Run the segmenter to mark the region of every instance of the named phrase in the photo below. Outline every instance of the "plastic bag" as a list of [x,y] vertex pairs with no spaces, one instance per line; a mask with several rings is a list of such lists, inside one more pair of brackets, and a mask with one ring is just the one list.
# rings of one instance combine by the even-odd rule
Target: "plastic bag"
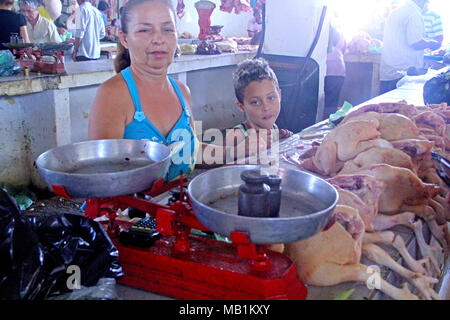
[[439,74],[426,82],[423,89],[423,96],[425,104],[438,104],[445,103],[450,104],[450,70]]
[[83,286],[79,289],[74,290],[70,293],[63,294],[49,299],[54,300],[117,300],[121,299],[118,296],[115,288],[116,282],[114,278],[101,278],[95,286],[87,287]]
[[35,194],[29,189],[28,188],[16,187],[7,183],[0,183],[0,188],[2,188],[12,197],[13,197],[20,210],[25,210],[29,208],[32,204],[36,202],[37,199]]
[[[12,199],[4,190],[0,189],[0,299],[44,299],[54,295],[63,294],[74,288],[69,285],[71,279],[76,276],[80,285],[88,287],[96,284],[100,278],[119,278],[124,274],[118,259],[118,253],[103,227],[98,223],[80,215],[72,214],[61,214],[26,216],[22,213]],[[79,272],[70,272],[72,269]]]
[[8,76],[16,74],[20,72],[21,70],[21,66],[16,62],[14,57],[10,50],[0,50],[0,76]]

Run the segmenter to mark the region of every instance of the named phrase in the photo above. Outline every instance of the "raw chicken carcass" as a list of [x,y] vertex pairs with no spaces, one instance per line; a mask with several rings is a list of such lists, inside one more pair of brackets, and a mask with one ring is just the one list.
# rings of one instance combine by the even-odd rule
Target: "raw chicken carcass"
[[[385,164],[376,164],[363,168],[357,172],[360,174],[366,174],[372,176],[376,179],[385,182],[386,187],[379,200],[379,212],[384,213],[391,214],[400,212],[404,204],[412,206],[424,204],[428,204],[428,199],[432,198],[438,194],[440,188],[435,185],[423,183],[410,169],[395,167]],[[423,218],[431,218],[426,216]]]
[[[289,256],[296,262],[298,275],[302,282],[312,285],[321,286],[330,286],[349,281],[354,281],[367,283],[372,275],[365,266],[360,263],[362,248],[362,241],[364,234],[363,222],[359,216],[358,211],[353,208],[345,206],[336,206],[334,214],[337,221],[332,227],[313,236],[307,239],[291,243],[285,244],[285,253]],[[391,297],[400,300],[413,299],[417,301],[418,297],[410,292],[406,285],[401,289],[394,287],[380,277],[380,290]]]
[[371,111],[379,113],[396,113],[401,114],[411,119],[418,114],[417,108],[413,105],[408,105],[405,101],[401,101],[396,103],[386,103],[374,104],[366,105],[353,111],[346,116],[341,123],[344,122],[350,121],[351,118],[359,115],[363,113],[369,112]]
[[338,192],[339,196],[338,205],[345,205],[357,209],[364,223],[366,231],[373,231],[372,217],[373,213],[371,209],[355,194],[353,192],[334,186]]
[[366,120],[377,119],[380,124],[378,130],[381,134],[381,138],[389,141],[396,140],[416,138],[421,134],[415,123],[405,116],[397,113],[381,113],[370,111],[354,116],[350,118],[346,122],[344,118],[343,124],[349,121]]
[[432,111],[428,111],[420,113],[418,115],[413,118],[415,122],[418,127],[431,128],[436,131],[437,135],[443,136],[445,131],[445,126],[446,124],[444,119],[436,113]]
[[326,135],[326,136],[318,148],[315,154],[311,159],[312,165],[310,166],[315,172],[326,175],[335,174],[340,168],[337,167],[338,162],[346,161],[352,159],[359,153],[370,148],[380,142],[374,142],[372,143],[367,141],[378,137],[380,134],[378,130],[379,124],[378,120],[371,120],[369,121],[352,121],[339,126]]
[[425,139],[401,139],[403,140],[390,141],[393,147],[402,150],[413,158],[426,154],[430,154],[429,153],[435,144],[433,142]]
[[398,149],[392,148],[375,147],[365,151],[357,155],[354,159],[350,160],[345,163],[343,168],[338,174],[350,174],[355,172],[359,170],[363,167],[374,164],[378,164],[382,163],[387,164],[394,166],[406,168],[416,172],[416,168],[414,166],[410,156]]
[[433,235],[441,243],[446,253],[450,240],[447,225],[439,226],[436,221],[436,215],[440,212],[436,212],[429,204],[429,201],[439,194],[440,187],[433,184],[423,183],[411,170],[403,168],[395,167],[385,164],[376,164],[362,169],[357,173],[370,175],[379,180],[385,182],[386,187],[379,199],[379,212],[387,214],[396,214],[405,211],[412,211],[417,215],[425,219]]
[[360,198],[369,210],[368,212],[364,211],[360,214],[366,225],[366,230],[373,230],[372,223],[378,213],[378,204],[380,196],[384,191],[386,186],[384,182],[380,181],[369,175],[357,174],[353,174],[349,175],[339,175],[326,180],[334,186],[351,192]]

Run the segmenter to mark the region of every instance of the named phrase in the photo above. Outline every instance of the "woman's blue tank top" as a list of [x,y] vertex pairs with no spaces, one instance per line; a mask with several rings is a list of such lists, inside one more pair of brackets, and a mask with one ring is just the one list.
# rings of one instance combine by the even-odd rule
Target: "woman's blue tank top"
[[190,113],[185,104],[183,96],[177,83],[170,77],[168,78],[174,89],[182,106],[183,111],[179,119],[166,138],[161,133],[150,121],[145,115],[142,109],[140,100],[137,88],[129,67],[121,71],[121,73],[127,84],[135,109],[134,119],[130,124],[125,127],[124,135],[123,139],[146,139],[167,145],[170,149],[175,143],[184,142],[184,145],[179,152],[174,154],[171,159],[171,164],[165,180],[169,181],[178,178],[181,172],[184,174],[190,174],[195,165],[196,155],[198,148],[198,142],[190,123]]

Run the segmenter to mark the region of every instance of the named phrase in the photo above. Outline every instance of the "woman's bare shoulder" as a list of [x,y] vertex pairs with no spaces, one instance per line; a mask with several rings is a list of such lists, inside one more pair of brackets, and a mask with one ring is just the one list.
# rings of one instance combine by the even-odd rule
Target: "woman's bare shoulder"
[[189,106],[191,105],[191,92],[188,86],[180,81],[176,80],[175,81],[180,89],[182,94]]
[[122,75],[120,73],[118,74],[117,74],[100,85],[97,92],[101,94],[104,94],[112,99],[116,99],[118,97],[123,97],[124,90],[127,90],[127,86],[124,80]]
[[128,93],[128,88],[121,74],[117,74],[103,83],[98,87],[95,102],[96,105],[100,105],[102,107],[106,107],[109,109],[114,109],[116,105],[116,107],[121,108],[126,105],[130,102],[130,95],[126,93]]
[[130,96],[128,93],[128,88],[121,74],[118,74],[103,83],[98,87],[96,95],[93,106],[93,110],[100,112],[105,115],[109,115],[113,117],[118,117],[120,113],[122,116],[127,117],[128,111],[132,105],[132,101]]

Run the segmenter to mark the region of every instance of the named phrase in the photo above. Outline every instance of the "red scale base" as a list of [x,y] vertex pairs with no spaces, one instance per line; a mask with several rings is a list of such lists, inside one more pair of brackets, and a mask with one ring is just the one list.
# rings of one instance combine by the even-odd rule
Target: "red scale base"
[[[295,263],[286,255],[270,250],[267,245],[251,244],[246,233],[232,232],[230,243],[190,234],[192,228],[202,231],[209,231],[196,218],[189,203],[189,198],[185,201],[177,201],[169,206],[130,196],[119,196],[105,199],[87,199],[84,215],[92,219],[105,215],[110,218],[104,225],[119,252],[119,259],[124,271],[124,276],[117,282],[136,288],[179,299],[213,299],[272,300],[279,299],[302,300],[306,299],[307,287],[299,281]],[[150,247],[146,248],[124,245],[119,240],[118,235],[120,231],[130,226],[130,223],[116,220],[118,208],[122,210],[129,207],[134,208],[148,213],[156,218],[157,231],[163,236]],[[147,194],[153,197],[176,187],[176,182],[167,184],[159,180]],[[53,185],[53,191],[60,196],[70,197],[64,187]],[[180,190],[180,199],[184,199],[183,192],[183,180],[181,176],[179,184]]]
[[123,267],[125,276],[118,281],[128,286],[180,299],[259,300],[276,300],[280,299],[299,300],[306,299],[307,289],[297,278],[295,263],[285,255],[269,250],[264,251],[270,263],[267,270],[259,270],[247,259],[238,257],[236,245],[197,236],[189,236],[191,247],[187,253],[178,253],[173,250],[176,237],[164,237],[148,249],[122,246],[118,241],[113,241],[119,251],[119,259]]

